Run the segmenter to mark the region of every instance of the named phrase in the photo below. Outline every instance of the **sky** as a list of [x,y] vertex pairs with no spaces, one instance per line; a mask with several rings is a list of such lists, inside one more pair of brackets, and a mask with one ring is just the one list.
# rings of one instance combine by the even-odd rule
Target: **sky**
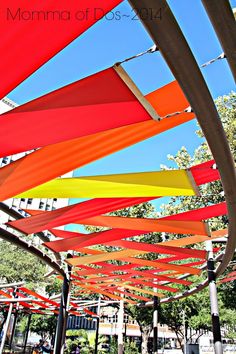
[[[17,103],[22,104],[53,90],[109,67],[117,62],[146,50],[152,46],[153,42],[139,20],[132,20],[133,12],[128,2],[124,1],[115,10],[122,14],[121,20],[104,18],[75,40],[8,95],[8,97]],[[194,134],[197,128],[195,120],[178,127],[87,165],[75,171],[74,175],[78,176],[149,171],[159,170],[161,164],[171,165],[167,158],[167,154],[175,154],[184,145],[191,154],[202,141]],[[184,34],[187,39],[199,65],[206,62],[222,53],[223,51],[200,0],[169,0],[168,2],[181,27]],[[144,95],[175,80],[160,53],[157,52],[153,54],[148,54],[125,64],[124,67]],[[201,70],[204,76],[213,97],[215,98],[221,95],[226,94],[235,89],[233,78],[226,60],[219,61]],[[231,6],[236,8],[236,0],[231,0]],[[156,208],[161,204],[158,200]]]

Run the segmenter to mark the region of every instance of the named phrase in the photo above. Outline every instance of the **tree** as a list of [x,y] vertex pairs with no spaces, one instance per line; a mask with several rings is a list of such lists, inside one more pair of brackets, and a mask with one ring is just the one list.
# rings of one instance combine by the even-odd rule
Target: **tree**
[[[57,317],[54,315],[41,315],[33,314],[31,319],[30,326],[30,331],[37,334],[41,336],[42,340],[45,341],[52,338],[55,332],[56,325],[57,321]],[[26,316],[23,316],[20,322],[20,329],[22,333],[25,333],[27,326],[27,324],[28,320]]]
[[[29,253],[10,243],[2,240],[0,240],[0,257],[1,261],[0,266],[0,283],[11,283],[23,281],[25,282],[25,285],[33,289],[36,289],[39,283],[43,284],[44,280],[44,275],[46,271],[46,266],[34,256]],[[7,316],[8,308],[1,307],[0,314],[0,331],[3,326],[5,322]]]
[[148,353],[148,340],[151,334],[153,327],[153,312],[152,308],[146,308],[138,307],[135,305],[128,305],[125,310],[132,318],[136,320],[139,326],[141,334],[142,334],[142,342],[141,344],[142,354]]
[[[197,308],[197,312],[188,313],[186,325],[196,330],[201,334],[204,329],[209,330],[211,329],[210,307],[208,289],[177,303],[174,302],[163,306],[164,319],[162,319],[178,336],[183,338],[183,328],[179,314],[181,303],[183,308],[188,307],[189,303],[192,302],[191,309]],[[222,191],[222,186],[220,181],[216,181],[199,187],[202,197],[185,197],[171,198],[170,204],[161,206],[162,211],[161,215],[169,215],[178,213],[192,209],[195,209],[209,205],[222,202],[224,198]],[[220,312],[221,322],[225,329],[225,336],[232,336],[235,330],[234,326],[236,313],[235,308],[236,282],[229,284],[219,285],[218,290],[218,297]],[[236,133],[236,94],[233,92],[226,96],[220,97],[215,101],[226,133],[231,150],[234,156],[236,152],[236,141],[235,137]],[[192,156],[188,152],[184,146],[174,155],[168,155],[168,159],[176,164],[177,168],[188,168],[195,165],[212,159],[212,155],[206,142],[201,143]],[[224,216],[220,218],[212,218],[209,222],[211,229],[215,230],[227,227],[227,217]],[[199,129],[196,133],[201,139],[203,136],[203,132]],[[173,167],[162,166],[163,169],[172,169]],[[169,235],[170,238],[175,238],[179,235]]]
[[24,281],[31,287],[35,288],[36,284],[40,282],[44,282],[44,275],[46,271],[46,265],[42,262],[36,257],[14,245],[5,241],[0,241],[0,257],[1,261],[0,266],[0,281],[8,283]]
[[[178,302],[174,302],[161,306],[161,321],[169,326],[176,334],[181,345],[184,334],[183,331],[183,319],[181,313],[183,309],[186,314],[186,328],[191,328],[200,335],[205,331],[211,328],[210,308],[207,289],[202,292]],[[220,180],[200,187],[202,197],[179,197],[171,198],[170,202],[166,205],[162,205],[161,212],[162,216],[174,214],[206,206],[212,203],[221,203],[224,199]],[[236,94],[233,92],[226,96],[220,97],[215,101],[233,154],[236,152],[236,141],[235,137],[236,133]],[[175,156],[169,155],[168,157],[177,167],[186,169],[192,166],[213,159],[207,143],[205,141],[200,143],[192,157],[184,146],[177,152]],[[152,309],[141,309],[134,306],[127,306],[126,311],[139,323],[142,336],[142,354],[147,353],[147,338],[150,334],[152,329]],[[155,217],[155,211],[151,203],[144,203],[144,204],[112,213],[110,215],[138,217]],[[215,230],[223,228],[227,225],[227,217],[213,218],[209,221],[210,229]],[[160,232],[153,234],[145,234],[137,238],[141,241],[156,243],[160,241]],[[222,317],[222,323],[229,323],[229,312],[224,310]],[[222,309],[226,301],[219,290],[220,305]],[[201,138],[204,136],[200,128],[196,133]],[[87,227],[91,231],[100,231],[100,228]],[[229,310],[232,316],[235,316],[235,312],[232,306]],[[179,235],[169,234],[169,238],[178,238]],[[157,255],[150,254],[146,256],[152,259]],[[163,169],[173,169],[173,167],[162,166]],[[234,298],[236,294],[234,286]]]

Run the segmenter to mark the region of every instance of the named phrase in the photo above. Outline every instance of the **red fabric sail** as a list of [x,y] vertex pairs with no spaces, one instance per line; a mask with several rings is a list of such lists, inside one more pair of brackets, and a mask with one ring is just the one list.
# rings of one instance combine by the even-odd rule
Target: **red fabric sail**
[[116,241],[112,241],[110,242],[109,240],[105,243],[114,247],[121,247],[129,249],[140,250],[150,252],[163,254],[178,255],[182,256],[184,255],[188,257],[195,258],[201,258],[205,259],[208,252],[204,251],[198,250],[179,247],[166,246],[159,244],[150,244],[142,242],[127,241],[123,240]]
[[119,247],[150,252],[155,252],[163,254],[171,254],[189,257],[200,258],[206,258],[206,251],[194,250],[190,250],[186,248],[175,247],[158,245],[154,245],[141,242],[135,242],[125,241],[121,239],[132,237],[143,234],[143,231],[128,230],[116,229],[112,229],[112,230],[86,235],[83,237],[75,237],[67,239],[57,241],[53,241],[44,243],[44,246],[56,252],[60,252],[70,250],[68,249],[78,250],[82,247],[86,247],[95,245],[102,244],[115,247]]
[[20,287],[19,290],[25,293],[33,296],[40,299],[46,301],[44,302],[49,303],[54,306],[58,307],[59,305],[58,303],[39,294],[29,289],[24,287]]
[[142,231],[122,229],[113,229],[107,231],[97,232],[79,237],[76,236],[74,237],[61,240],[48,242],[44,243],[44,246],[56,252],[60,252],[70,250],[75,250],[82,247],[86,247],[94,245],[107,243],[108,241],[119,240],[125,238],[136,236],[145,233]]
[[[6,156],[67,140],[80,137],[115,128],[151,119],[149,114],[113,68],[110,68],[64,87],[16,108],[0,116],[0,123],[1,127],[0,134],[1,145],[0,150],[0,156]],[[112,90],[109,88],[112,81]]]
[[[49,230],[55,227],[72,223],[80,218],[83,219],[103,214],[133,205],[152,200],[154,198],[109,198],[105,199],[95,199],[56,210],[35,215],[28,218],[12,221],[7,224],[27,234],[33,233],[44,230]],[[225,202],[222,203],[202,208],[160,218],[159,220],[202,221],[210,218],[228,214],[227,213],[227,207]]]
[[1,83],[0,98],[4,97],[8,93],[72,41],[80,35],[113,8],[119,4],[122,0],[90,0],[89,2],[85,0],[76,1],[72,0],[67,0],[66,3],[55,0],[46,1],[36,0],[25,1],[21,0],[10,0],[1,4],[0,21],[1,25],[0,30],[1,39],[0,48],[1,55],[0,70]]
[[184,279],[180,279],[172,277],[170,277],[166,275],[154,274],[156,271],[157,270],[150,271],[152,270],[145,270],[141,271],[135,270],[129,270],[129,274],[130,273],[134,275],[138,275],[148,279],[155,279],[158,281],[166,281],[172,283],[180,284],[185,285],[187,286],[192,284],[192,282]]
[[[55,229],[51,229],[53,230],[49,230],[54,236],[59,238],[66,239],[73,237],[75,237],[75,232],[68,231]],[[79,237],[81,236],[82,237],[86,235],[81,233],[76,233],[76,236]],[[34,215],[36,215],[35,213]]]
[[134,205],[152,200],[154,198],[106,198],[102,199],[94,199],[48,212],[49,213],[42,213],[23,219],[21,219],[7,223],[12,227],[27,234],[29,234],[44,230],[49,230],[55,227],[68,224],[80,218],[86,218],[98,215],[125,208]]
[[[25,191],[87,164],[153,136],[195,118],[193,113],[184,113],[174,117],[164,119],[159,122],[152,120],[141,122],[75,139],[47,146],[36,151],[0,169],[0,200],[5,200]],[[156,91],[156,95],[166,96],[166,101],[158,101],[158,107],[153,106],[158,112],[169,114],[167,101],[173,98],[176,106],[175,110],[180,110],[189,105],[179,86],[175,81],[171,83]]]
[[190,170],[197,185],[200,185],[220,179],[220,175],[218,170],[214,168],[215,162],[214,160],[210,160],[201,164],[191,167]]
[[210,218],[225,215],[227,215],[227,207],[226,202],[223,202],[218,204],[201,208],[194,210],[192,210],[185,212],[173,215],[167,216],[160,218],[160,220],[170,220],[191,221],[200,221],[210,219]]

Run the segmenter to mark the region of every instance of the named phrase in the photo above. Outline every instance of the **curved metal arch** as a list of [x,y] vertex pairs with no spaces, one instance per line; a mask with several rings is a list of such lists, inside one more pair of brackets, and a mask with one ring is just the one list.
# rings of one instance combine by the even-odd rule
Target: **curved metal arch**
[[[229,222],[228,242],[221,262],[216,270],[216,276],[221,275],[227,267],[233,256],[235,250],[236,244],[236,177],[233,159],[230,150],[220,118],[208,88],[189,46],[170,8],[165,0],[128,0],[139,16],[144,8],[153,10],[149,15],[144,18],[140,18],[159,50],[162,54],[173,74],[177,80],[197,117],[199,123],[210,148],[219,170],[224,191],[228,210]],[[162,302],[170,302],[193,294],[205,288],[209,283],[206,279],[203,283],[179,296],[174,299],[163,299]],[[157,13],[161,8],[162,18],[153,18],[151,14]]]
[[[15,210],[11,208],[5,204],[1,202],[0,203],[0,210],[5,213],[12,217],[13,218],[17,220],[24,218],[22,214],[21,214]],[[34,234],[39,237],[43,242],[47,242],[50,241],[49,237],[47,237],[43,232],[39,232]],[[58,262],[61,262],[61,257],[59,253],[55,252],[54,253],[54,254]]]
[[[190,289],[180,294],[166,298],[162,299],[160,299],[160,303],[167,303],[182,299],[195,294],[199,292],[208,286],[209,282],[208,283],[208,278],[201,283]],[[224,253],[222,253],[216,257],[215,262],[218,262],[222,260]],[[151,302],[147,302],[144,307],[152,307],[153,305],[153,301],[149,301]],[[207,264],[205,264],[201,267],[199,268],[202,270],[206,270],[207,268]],[[178,278],[180,279],[184,279],[188,277],[190,275],[184,275],[180,277]]]
[[32,245],[29,244],[15,235],[4,229],[0,228],[0,238],[17,246],[23,249],[32,254],[40,259],[52,268],[58,273],[64,277],[65,277],[65,273],[63,269],[60,267],[58,263],[54,261],[47,255]]
[[132,6],[137,10],[138,14],[145,8],[152,9],[155,14],[161,7],[162,11],[162,18],[160,19],[147,16],[141,20],[159,49],[182,89],[192,108],[195,113],[202,130],[210,148],[219,170],[227,204],[229,220],[229,224],[228,241],[223,259],[216,272],[217,276],[223,273],[233,256],[236,245],[236,176],[234,163],[221,121],[215,105],[201,72],[186,40],[170,8],[165,0],[129,0]]
[[219,0],[215,1],[211,0],[201,0],[206,10],[214,28],[218,37],[227,59],[233,75],[236,82],[236,24],[233,12],[231,8],[230,4],[228,0]]

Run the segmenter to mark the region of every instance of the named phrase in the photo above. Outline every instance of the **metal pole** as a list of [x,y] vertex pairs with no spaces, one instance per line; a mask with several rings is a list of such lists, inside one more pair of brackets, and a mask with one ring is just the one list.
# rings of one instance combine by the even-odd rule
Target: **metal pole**
[[96,330],[95,345],[95,349],[94,353],[97,354],[98,352],[98,348],[99,332],[100,316],[101,300],[101,296],[99,296],[98,304],[97,313],[98,317],[97,318]]
[[124,353],[123,336],[123,330],[124,312],[124,301],[122,300],[120,300],[120,306],[118,314],[118,327],[117,325],[118,333],[118,354],[122,354]]
[[[9,346],[10,351],[11,349],[13,340],[14,336],[14,335],[16,324],[18,312],[19,302],[18,304],[17,302],[14,316],[14,320],[11,333],[10,341]],[[18,289],[17,286],[14,289],[13,294],[14,298],[18,298],[17,297],[16,293]]]
[[184,340],[184,354],[187,354],[187,347],[186,332],[186,328],[185,315],[185,311],[184,308],[182,313],[183,315],[183,324]]
[[126,343],[127,333],[127,321],[129,320],[125,320],[125,324],[124,337],[124,343]]
[[15,332],[16,325],[17,321],[18,313],[18,305],[17,303],[17,308],[16,308],[14,316],[14,320],[12,330],[10,341],[9,346],[10,352],[11,350],[13,341]]
[[[62,289],[60,306],[57,324],[55,339],[54,350],[53,354],[60,354],[64,352],[64,347],[66,331],[68,314],[69,297],[70,287],[70,278],[72,266],[68,266],[68,274],[64,276],[63,284]],[[73,256],[68,254],[67,258],[71,258]]]
[[19,287],[24,285],[26,283],[22,282],[16,282],[14,283],[4,284],[0,284],[0,289],[6,288]]
[[26,332],[25,336],[24,341],[23,353],[25,353],[27,344],[28,338],[30,327],[31,320],[32,316],[31,312],[28,317],[28,320]]
[[208,260],[207,264],[208,272],[209,290],[210,300],[211,309],[212,327],[214,346],[215,354],[223,354],[223,351],[221,335],[221,331],[219,315],[218,303],[217,296],[216,279],[214,265],[214,261],[212,243],[211,241],[206,241],[206,249],[208,252]]
[[[158,298],[159,297],[155,296],[153,298],[153,353],[156,354],[158,353],[158,307],[159,303]],[[156,288],[155,290],[157,290]]]
[[1,343],[0,348],[0,354],[4,353],[3,352],[4,347],[6,339],[7,333],[9,326],[12,312],[13,308],[13,303],[10,303],[7,317],[5,324],[3,328],[3,334]]

